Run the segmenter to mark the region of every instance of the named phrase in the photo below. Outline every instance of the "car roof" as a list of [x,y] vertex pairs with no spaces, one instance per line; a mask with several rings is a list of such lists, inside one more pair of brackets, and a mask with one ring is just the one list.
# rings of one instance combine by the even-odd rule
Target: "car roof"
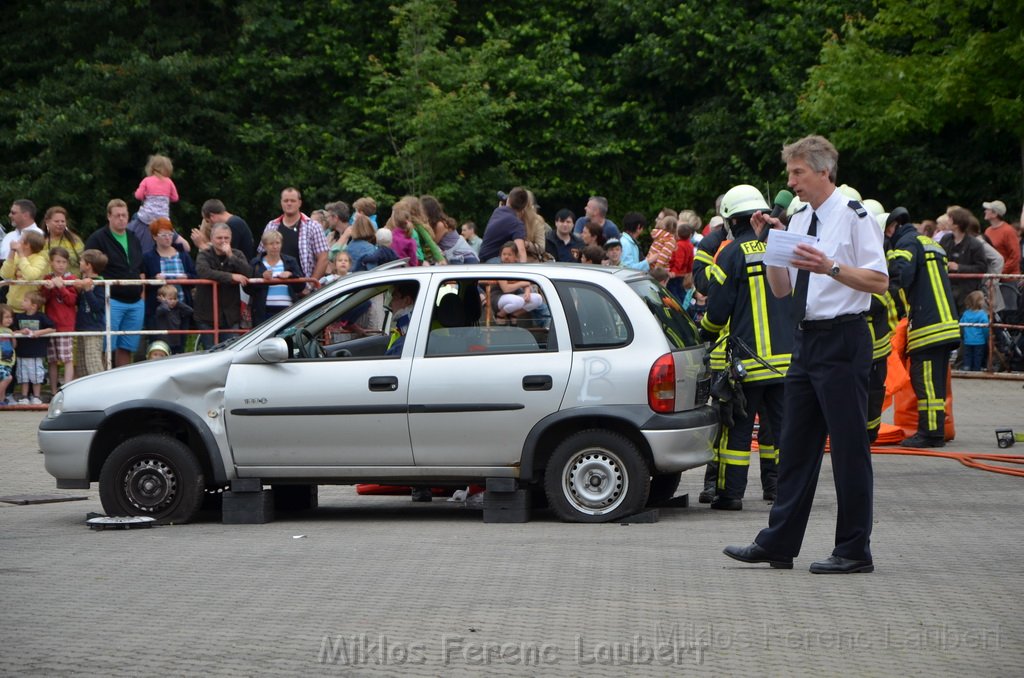
[[420,277],[436,274],[470,275],[480,278],[492,276],[506,278],[517,273],[522,274],[542,275],[546,278],[599,281],[607,281],[608,276],[627,282],[649,278],[646,272],[630,269],[592,264],[560,263],[550,263],[479,264],[457,265],[443,267],[427,266],[412,267],[391,265],[386,269],[376,269],[365,273],[372,274],[389,274],[385,277],[406,276]]

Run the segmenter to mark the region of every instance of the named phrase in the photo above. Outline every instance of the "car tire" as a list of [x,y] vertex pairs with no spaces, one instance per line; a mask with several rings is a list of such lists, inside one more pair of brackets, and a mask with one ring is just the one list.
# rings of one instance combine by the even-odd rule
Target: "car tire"
[[552,510],[563,520],[571,522],[609,522],[638,512],[644,508],[650,488],[650,470],[636,445],[623,435],[611,431],[592,429],[571,435],[557,447],[548,462],[545,474],[545,492]]
[[145,516],[154,518],[159,523],[186,523],[194,518],[204,499],[204,477],[202,469],[192,451],[181,441],[162,434],[147,434],[131,438],[117,446],[102,466],[100,474],[100,497],[105,511],[111,516]]
[[649,495],[647,502],[647,507],[654,507],[666,502],[674,497],[681,481],[682,472],[659,474],[652,476]]

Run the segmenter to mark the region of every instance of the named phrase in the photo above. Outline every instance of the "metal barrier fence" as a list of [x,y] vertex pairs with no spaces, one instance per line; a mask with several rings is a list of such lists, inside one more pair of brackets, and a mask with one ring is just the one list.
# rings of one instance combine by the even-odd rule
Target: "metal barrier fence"
[[[105,329],[101,331],[80,331],[47,333],[43,338],[100,336],[105,338],[104,369],[110,369],[113,365],[112,357],[113,337],[126,335],[139,336],[196,335],[213,335],[214,344],[219,343],[221,334],[244,334],[252,328],[220,328],[220,315],[219,286],[225,283],[204,279],[170,278],[168,279],[122,280],[92,279],[93,285],[104,287],[104,315]],[[213,320],[212,329],[166,330],[114,330],[111,326],[110,304],[111,300],[110,289],[116,286],[154,286],[161,287],[165,285],[212,286],[212,312]],[[250,278],[246,285],[282,285],[311,284],[315,287],[319,287],[319,281],[309,278],[277,278],[270,280],[259,278]],[[40,281],[8,280],[3,283],[9,286],[28,286],[40,292],[43,288]]]
[[[1024,282],[1024,274],[978,274],[949,272],[950,281],[963,280],[982,280],[981,288],[985,294],[989,323],[960,323],[961,327],[988,327],[987,361],[984,373],[958,372],[960,376],[974,375],[997,376],[992,363],[998,354],[1008,371],[1013,357],[1002,355],[1003,351],[996,343],[996,330],[1006,330],[1011,343],[1010,348],[1011,353],[1016,344],[1021,341],[1020,336],[1024,331],[1024,319],[1020,305]],[[1008,285],[1012,291],[1012,309],[1005,298],[1001,299],[1006,306],[1004,315],[1015,314],[1018,323],[996,322],[997,295],[1003,297],[1003,287]],[[998,374],[1003,378],[1017,378],[1024,379],[1024,373]],[[962,313],[964,309],[957,309]]]
[[[221,334],[245,334],[250,328],[220,328],[219,285],[226,284],[207,279],[175,279],[117,280],[93,279],[94,284],[104,286],[105,331],[92,331],[57,332],[46,335],[51,338],[68,336],[73,337],[103,336],[106,340],[105,356],[107,370],[112,364],[112,337],[123,335],[152,336],[181,335],[213,335],[214,343],[219,343]],[[192,286],[213,285],[212,300],[213,322],[212,329],[168,330],[112,330],[110,323],[110,288],[116,286],[162,286],[167,284]],[[1001,351],[996,345],[995,330],[1006,330],[1011,333],[1024,333],[1024,317],[1020,317],[1021,287],[1024,283],[1024,275],[988,274],[968,274],[950,272],[950,280],[971,279],[981,280],[988,304],[989,320],[988,324],[970,323],[961,323],[961,326],[987,326],[989,330],[986,374],[994,375],[993,360],[997,351]],[[1019,317],[1017,323],[997,322],[992,309],[996,308],[996,294],[1002,294],[999,282],[1016,282],[1015,311]],[[308,278],[291,278],[266,280],[262,278],[249,278],[248,285],[280,285],[311,284],[315,287],[319,287],[318,281]],[[40,281],[4,280],[5,285],[23,285],[41,289]],[[1008,365],[1009,359],[1004,358],[1004,362]]]

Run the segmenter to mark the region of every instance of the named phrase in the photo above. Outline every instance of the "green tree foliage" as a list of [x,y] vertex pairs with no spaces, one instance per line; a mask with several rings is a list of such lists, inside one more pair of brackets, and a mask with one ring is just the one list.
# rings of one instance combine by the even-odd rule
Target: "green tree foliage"
[[877,7],[869,0],[771,0],[725,3],[708,0],[553,0],[549,2],[441,0],[394,0],[392,4],[354,0],[236,0],[10,0],[0,5],[7,57],[0,65],[0,182],[5,200],[29,196],[42,207],[63,203],[84,232],[104,222],[104,206],[111,197],[131,198],[149,153],[172,156],[182,202],[171,209],[182,230],[196,222],[202,201],[217,196],[256,227],[276,215],[279,190],[290,184],[302,189],[307,210],[328,200],[375,196],[386,218],[390,200],[407,193],[434,193],[457,218],[485,221],[494,203],[494,191],[522,183],[534,190],[547,216],[563,205],[580,210],[589,193],[609,196],[613,219],[634,208],[650,215],[662,207],[694,208],[708,216],[715,197],[737,182],[752,183],[773,194],[784,182],[778,153],[782,143],[812,131],[833,135],[842,153],[842,178],[871,196],[928,208],[936,201],[965,201],[1019,180],[1007,167],[1007,150],[1022,137],[1020,11],[1013,3],[939,0],[938,7],[910,0],[892,0]]
[[873,17],[850,15],[841,31],[824,45],[819,63],[810,73],[801,110],[811,123],[823,126],[839,145],[854,149],[861,158],[875,158],[875,169],[896,199],[940,210],[954,198],[976,207],[982,199],[1021,194],[1021,168],[1024,164],[1024,2],[1007,0],[884,0]]

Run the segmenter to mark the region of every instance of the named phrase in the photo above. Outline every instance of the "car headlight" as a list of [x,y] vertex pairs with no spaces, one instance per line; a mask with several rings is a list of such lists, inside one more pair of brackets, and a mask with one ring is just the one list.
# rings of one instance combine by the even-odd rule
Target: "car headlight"
[[64,395],[63,390],[59,390],[52,398],[50,402],[47,414],[47,418],[55,418],[61,415],[63,411]]

